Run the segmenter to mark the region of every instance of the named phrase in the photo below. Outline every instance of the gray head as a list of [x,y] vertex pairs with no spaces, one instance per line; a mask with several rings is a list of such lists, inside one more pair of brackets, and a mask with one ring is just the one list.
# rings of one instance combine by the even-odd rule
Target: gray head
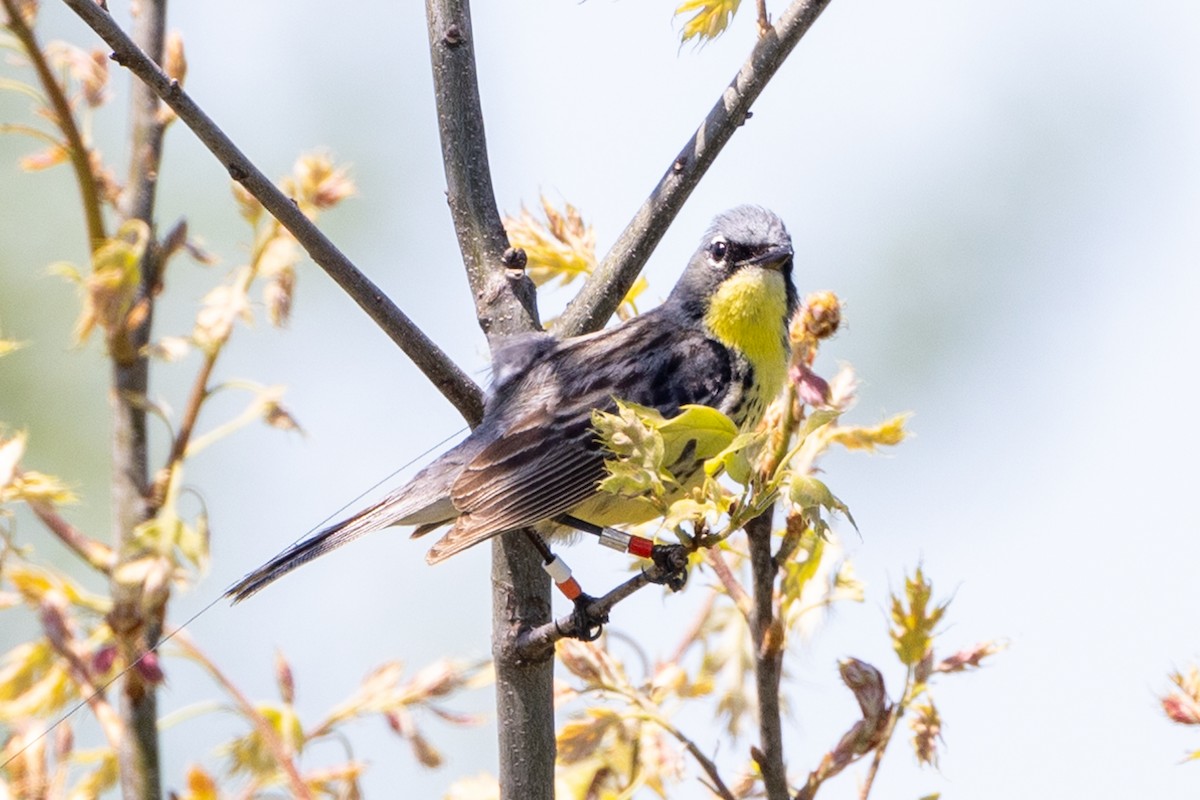
[[753,265],[777,268],[784,277],[787,290],[787,310],[789,319],[797,304],[796,292],[792,282],[793,251],[790,237],[781,219],[771,211],[757,205],[741,205],[717,215],[705,233],[700,245],[667,301],[681,307],[691,316],[698,319],[704,315],[708,301],[721,283],[740,269]]

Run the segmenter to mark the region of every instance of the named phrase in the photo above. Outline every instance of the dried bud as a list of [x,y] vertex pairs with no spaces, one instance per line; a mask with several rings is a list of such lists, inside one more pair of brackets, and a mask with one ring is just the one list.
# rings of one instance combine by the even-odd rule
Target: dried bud
[[565,668],[588,684],[595,684],[601,682],[602,672],[597,655],[597,649],[589,644],[572,639],[563,639],[558,642],[557,649],[558,655]]
[[115,644],[108,644],[95,651],[91,660],[91,667],[96,676],[101,677],[110,672],[116,662],[117,650]]
[[182,36],[178,31],[170,31],[167,36],[164,47],[163,69],[166,74],[180,84],[184,82],[187,70],[187,63]]
[[1186,674],[1182,672],[1176,672],[1171,675],[1171,680],[1179,690],[1171,692],[1162,698],[1162,703],[1164,711],[1171,720],[1178,723],[1191,725],[1200,724],[1200,668],[1193,666]]
[[1200,724],[1200,705],[1195,700],[1179,693],[1172,693],[1163,697],[1161,701],[1163,709],[1168,718],[1175,722],[1180,724],[1195,725]]
[[913,747],[919,763],[929,766],[937,766],[937,742],[941,737],[941,722],[940,715],[931,700],[930,702],[918,705],[913,708],[915,715],[910,724],[914,733],[913,740]]
[[159,656],[156,651],[149,651],[142,656],[134,665],[136,671],[146,683],[154,685],[159,685],[165,682],[165,675],[161,667]]
[[984,658],[995,654],[1003,649],[1003,645],[992,641],[975,644],[939,661],[934,668],[934,672],[945,673],[961,672],[971,668],[978,668]]
[[830,394],[830,387],[828,383],[803,363],[792,364],[789,377],[796,387],[797,398],[808,406],[823,406],[829,404]]
[[273,273],[270,280],[264,285],[263,296],[270,322],[274,327],[282,327],[286,325],[290,317],[295,284],[295,270],[293,264],[285,264]]
[[876,667],[854,658],[848,658],[839,662],[839,670],[842,680],[854,694],[866,722],[875,723],[885,719],[890,710],[882,675]]
[[275,657],[275,669],[277,685],[279,689],[281,699],[285,704],[290,705],[294,704],[295,694],[294,678],[289,664],[281,651],[277,649]]
[[831,337],[838,330],[841,320],[841,310],[840,301],[834,293],[827,291],[811,293],[805,300],[801,316],[801,323],[807,336],[818,341]]

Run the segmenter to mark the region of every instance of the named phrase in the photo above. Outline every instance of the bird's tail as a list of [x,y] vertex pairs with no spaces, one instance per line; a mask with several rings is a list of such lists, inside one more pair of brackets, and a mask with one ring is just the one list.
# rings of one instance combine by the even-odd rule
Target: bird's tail
[[246,576],[224,593],[235,604],[249,597],[286,574],[308,562],[366,534],[400,521],[385,513],[394,498],[388,497],[350,518],[331,526],[292,546]]
[[351,517],[327,528],[287,549],[228,589],[224,594],[235,604],[249,597],[286,574],[308,562],[368,533],[395,525],[419,525],[418,532],[423,533],[452,520],[458,514],[449,497],[450,487],[465,463],[480,446],[469,438],[427,467],[408,484]]

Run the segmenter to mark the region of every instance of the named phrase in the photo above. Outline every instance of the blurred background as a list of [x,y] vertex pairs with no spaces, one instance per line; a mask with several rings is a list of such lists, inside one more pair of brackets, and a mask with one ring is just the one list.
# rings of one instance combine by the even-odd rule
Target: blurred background
[[[1010,646],[985,669],[935,686],[946,737],[939,770],[918,769],[903,739],[892,744],[878,780],[877,796],[1196,797],[1200,765],[1178,763],[1200,741],[1166,720],[1157,704],[1170,672],[1200,658],[1200,528],[1196,520],[1196,354],[1200,333],[1200,101],[1200,5],[1181,2],[892,2],[834,0],[767,89],[649,262],[644,308],[666,295],[713,213],[743,201],[766,205],[784,217],[796,242],[799,291],[833,289],[845,300],[847,326],[822,352],[821,372],[850,362],[864,381],[851,422],[868,423],[911,409],[915,438],[883,456],[836,455],[825,462],[827,483],[852,509],[861,533],[840,524],[841,541],[868,589],[865,604],[841,606],[788,660],[787,754],[794,777],[810,770],[859,713],[837,677],[836,659],[851,654],[880,666],[894,691],[904,679],[887,637],[887,596],[920,563],[951,607],[942,644],[953,648],[996,637]],[[190,93],[267,174],[283,176],[299,153],[321,147],[350,165],[360,194],[322,219],[329,236],[473,376],[487,381],[486,344],[474,320],[445,201],[423,11],[418,3],[211,0],[172,7],[170,24],[185,36]],[[495,189],[502,212],[537,207],[539,194],[578,205],[606,250],[740,66],[755,37],[752,3],[715,44],[681,47],[670,1],[476,3],[474,29]],[[212,571],[171,606],[176,623],[208,605],[229,584],[462,426],[453,409],[317,267],[303,266],[290,329],[238,330],[216,376],[287,385],[286,403],[307,434],[253,427],[201,454],[186,475],[212,516]],[[188,631],[252,698],[274,698],[274,651],[291,660],[302,718],[313,720],[352,692],[370,666],[399,657],[414,670],[440,656],[488,656],[488,548],[478,548],[433,569],[423,562],[426,543],[380,533],[308,566],[236,609],[219,602]],[[45,270],[54,261],[86,262],[86,242],[69,169],[26,175],[14,163],[37,146],[20,137],[0,139],[0,333],[30,344],[0,363],[0,421],[31,434],[26,465],[70,480],[83,498],[68,516],[90,532],[107,530],[107,377],[97,341],[72,349],[75,288]],[[204,292],[246,257],[250,237],[230,195],[228,175],[181,124],[169,130],[158,205],[163,226],[181,216],[222,262],[206,269],[184,259],[173,262],[155,324],[157,335],[187,333]],[[352,730],[354,755],[369,762],[367,797],[438,797],[452,780],[495,768],[494,730],[426,730],[449,757],[444,770],[427,772],[380,722]],[[222,764],[212,747],[242,729],[234,716],[215,714],[174,725],[164,736],[166,785],[180,787],[188,763]],[[611,626],[650,648],[686,622],[699,595],[646,592],[617,609]],[[115,103],[93,119],[94,139],[124,176],[127,78],[118,71]],[[208,677],[178,659],[168,659],[164,712],[219,696]],[[623,560],[584,543],[568,559],[596,591],[621,576]],[[155,368],[153,398],[179,412],[195,361]],[[57,3],[44,3],[42,35],[91,47],[97,39]],[[28,517],[18,517],[18,535],[44,558],[68,567],[73,559]],[[202,431],[239,412],[247,399],[230,394],[201,417]],[[33,633],[33,623],[6,612],[0,637],[5,649]],[[2,93],[0,119],[27,121],[29,99]],[[827,784],[821,796],[857,797],[853,776]],[[570,293],[543,292],[542,317],[556,315]],[[486,689],[452,705],[490,713]],[[678,796],[705,796],[693,783]]]

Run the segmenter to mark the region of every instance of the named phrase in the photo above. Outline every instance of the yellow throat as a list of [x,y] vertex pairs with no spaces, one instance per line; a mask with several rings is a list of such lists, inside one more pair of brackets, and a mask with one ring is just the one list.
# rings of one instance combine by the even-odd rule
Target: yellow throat
[[788,353],[785,341],[786,287],[784,276],[778,270],[756,267],[741,269],[723,282],[712,296],[704,321],[711,334],[721,343],[742,353],[754,368],[757,383],[766,403],[774,398],[782,387],[787,367]]

